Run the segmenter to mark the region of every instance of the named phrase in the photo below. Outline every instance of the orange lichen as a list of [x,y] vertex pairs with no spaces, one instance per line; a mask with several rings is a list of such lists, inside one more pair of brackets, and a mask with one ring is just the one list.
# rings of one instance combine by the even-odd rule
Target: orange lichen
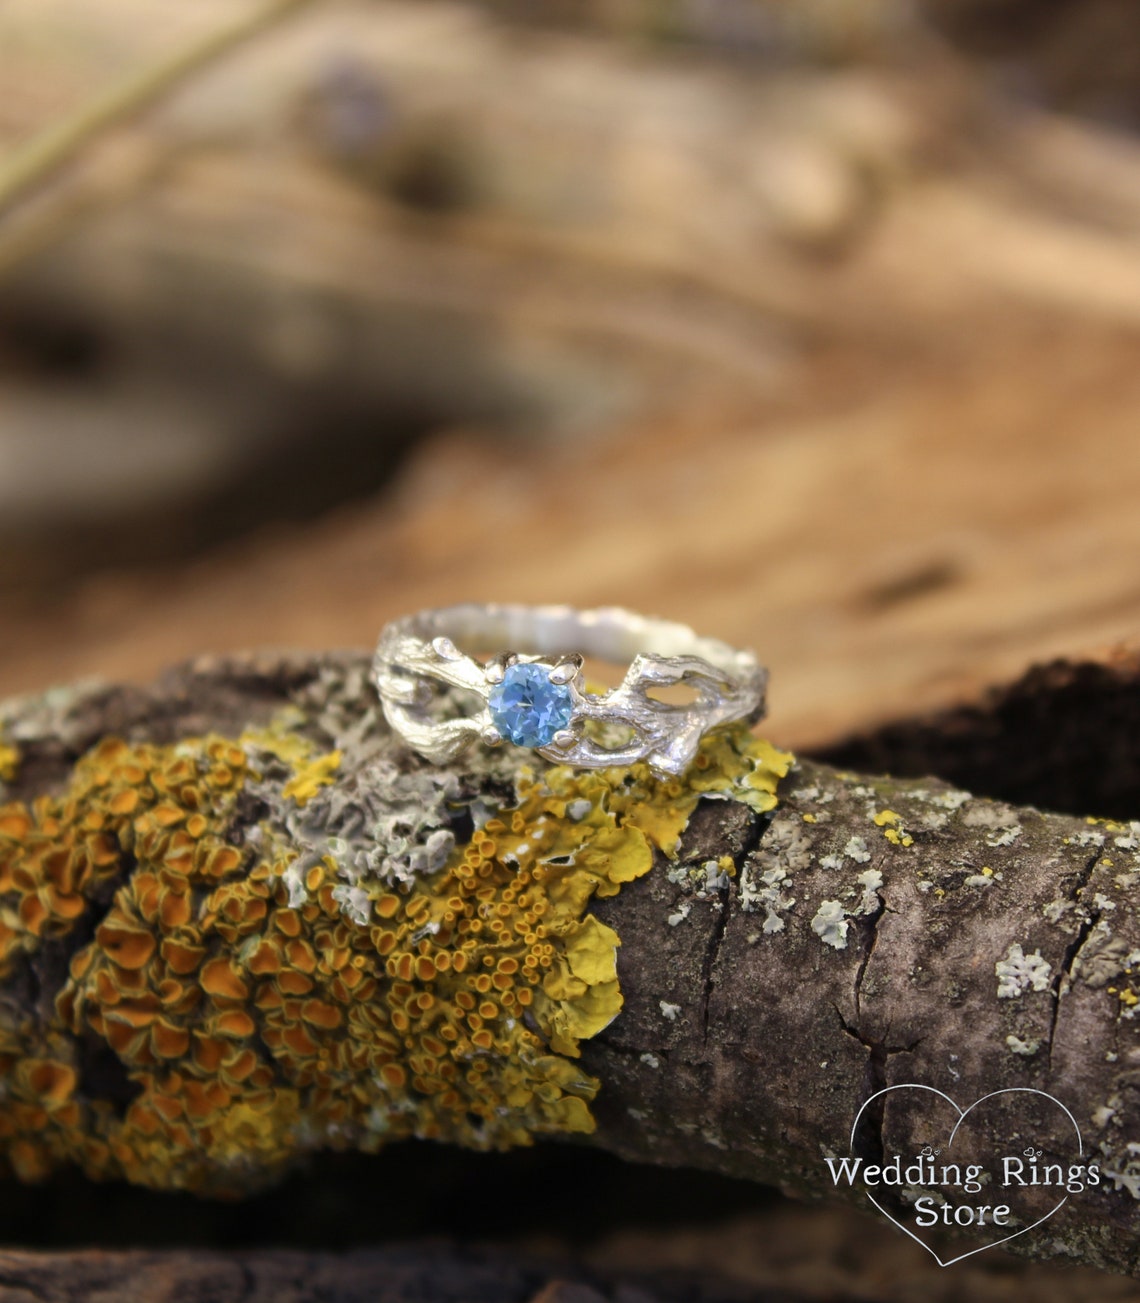
[[[210,737],[160,747],[107,739],[82,758],[63,794],[0,807],[0,976],[34,956],[45,939],[65,937],[86,917],[91,941],[77,945],[49,1027],[0,1030],[0,1054],[10,1069],[0,1124],[0,1149],[17,1175],[32,1180],[62,1161],[76,1161],[92,1176],[211,1191],[243,1191],[269,1179],[306,1146],[377,1148],[389,1139],[416,1134],[486,1148],[528,1143],[537,1132],[592,1130],[589,1102],[600,1084],[578,1068],[579,1041],[603,1028],[621,1008],[615,962],[618,935],[585,911],[591,895],[609,896],[651,867],[654,845],[671,854],[701,793],[711,790],[767,809],[790,759],[739,729],[710,738],[687,780],[658,781],[646,769],[523,771],[517,805],[492,818],[439,869],[402,885],[364,884],[365,923],[340,900],[340,867],[331,853],[287,883],[297,851],[270,816],[246,845],[228,840],[240,795],[265,758],[289,772],[278,780],[282,806],[302,804],[332,780],[343,759],[337,751],[313,760],[311,744],[279,729],[234,740]],[[77,1045],[102,1040],[124,1066],[133,1098],[124,1106],[83,1083]]]

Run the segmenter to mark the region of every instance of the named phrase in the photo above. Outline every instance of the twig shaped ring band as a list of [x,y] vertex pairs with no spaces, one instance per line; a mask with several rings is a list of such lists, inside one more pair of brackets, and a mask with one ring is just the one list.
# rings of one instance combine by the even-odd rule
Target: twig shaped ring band
[[[425,611],[391,622],[382,630],[371,672],[389,725],[415,750],[437,765],[453,761],[479,740],[492,747],[506,741],[532,749],[548,760],[591,768],[646,762],[660,774],[679,775],[692,763],[706,731],[737,720],[757,721],[764,714],[767,674],[750,651],[740,651],[714,639],[701,637],[683,625],[613,607],[585,611],[563,606],[467,604]],[[586,658],[629,666],[620,685],[601,693],[586,690],[582,667]],[[457,715],[436,708],[438,683],[474,695],[474,713]],[[694,699],[681,705],[650,694],[680,683],[690,689]]]

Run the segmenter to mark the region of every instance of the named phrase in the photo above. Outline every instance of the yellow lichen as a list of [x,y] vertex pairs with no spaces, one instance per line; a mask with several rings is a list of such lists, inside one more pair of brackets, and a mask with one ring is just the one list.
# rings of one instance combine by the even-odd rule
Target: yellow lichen
[[873,821],[876,825],[882,828],[884,837],[893,844],[908,847],[913,844],[913,837],[905,831],[901,816],[892,810],[886,809],[875,814]]
[[11,783],[16,779],[18,773],[20,756],[17,748],[0,740],[0,782]]
[[[89,919],[46,1030],[10,1025],[0,1031],[0,1063],[9,1091],[0,1118],[0,1151],[20,1177],[38,1179],[64,1160],[78,1163],[92,1177],[121,1177],[151,1186],[237,1192],[260,1184],[313,1144],[372,1149],[411,1134],[485,1148],[529,1143],[536,1133],[592,1130],[589,1104],[600,1084],[574,1064],[580,1041],[603,1029],[621,1009],[614,930],[586,911],[591,896],[611,896],[651,867],[655,847],[672,856],[700,795],[714,792],[768,810],[791,759],[738,727],[710,736],[685,779],[657,779],[645,765],[588,772],[559,767],[521,774],[516,805],[499,811],[439,868],[400,888],[372,886],[363,923],[338,899],[339,865],[330,854],[298,876],[305,890],[295,897],[285,876],[297,855],[281,828],[266,820],[247,845],[229,840],[240,795],[264,757],[287,765],[281,796],[302,805],[336,777],[341,754],[318,755],[290,719],[237,740],[206,736],[163,747],[107,739],[81,758],[64,793],[0,807],[0,975]],[[81,1079],[79,1043],[104,1044],[122,1064],[130,1085],[130,1101],[107,1099]]]
[[304,805],[321,787],[332,783],[342,760],[342,752],[334,751],[308,761],[303,762],[296,774],[285,786],[283,793],[285,797],[292,799],[299,805]]
[[1091,826],[1099,826],[1105,829],[1106,833],[1113,834],[1127,834],[1130,829],[1128,824],[1108,817],[1094,816],[1085,816],[1085,823]]

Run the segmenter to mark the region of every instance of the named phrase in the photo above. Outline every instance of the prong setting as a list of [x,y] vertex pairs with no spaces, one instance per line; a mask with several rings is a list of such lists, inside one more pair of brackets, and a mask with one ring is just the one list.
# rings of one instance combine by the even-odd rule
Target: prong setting
[[484,744],[489,747],[496,747],[502,744],[504,739],[502,735],[494,725],[488,724],[483,729],[481,733],[481,739]]
[[442,660],[453,661],[463,659],[463,654],[450,639],[444,636],[438,636],[431,640],[431,648]]
[[487,661],[484,670],[487,681],[492,684],[501,683],[508,668],[519,661],[519,654],[510,650],[498,654]]
[[549,672],[548,677],[551,683],[561,685],[569,683],[581,673],[584,663],[584,657],[579,653],[570,653],[559,658]]

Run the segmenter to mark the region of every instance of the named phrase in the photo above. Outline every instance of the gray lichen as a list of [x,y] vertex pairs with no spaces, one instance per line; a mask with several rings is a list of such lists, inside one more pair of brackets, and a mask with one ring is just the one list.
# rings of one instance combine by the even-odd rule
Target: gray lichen
[[[291,770],[264,747],[252,758],[261,779],[250,782],[247,789],[271,809],[283,811],[283,836],[300,852],[283,875],[295,908],[307,898],[306,875],[316,863],[332,861],[340,880],[333,895],[358,926],[370,921],[373,900],[391,888],[412,885],[418,876],[435,872],[443,867],[456,843],[455,825],[466,816],[473,828],[484,822],[493,809],[486,800],[489,789],[514,794],[527,754],[511,747],[498,754],[481,748],[472,754],[469,771],[432,766],[410,752],[385,724],[363,662],[352,660],[323,665],[317,677],[293,694],[296,726],[301,720],[316,743],[341,754],[336,782],[319,788],[302,805],[288,800],[282,792]],[[276,720],[290,723],[288,707]]]
[[1041,956],[1039,949],[1026,956],[1020,943],[1012,943],[1008,949],[1004,958],[996,961],[995,972],[998,979],[997,998],[1015,998],[1027,990],[1044,991],[1048,989],[1052,966]]
[[839,901],[833,900],[823,900],[811,922],[812,929],[824,943],[838,949],[845,949],[847,945],[847,935],[850,924]]

